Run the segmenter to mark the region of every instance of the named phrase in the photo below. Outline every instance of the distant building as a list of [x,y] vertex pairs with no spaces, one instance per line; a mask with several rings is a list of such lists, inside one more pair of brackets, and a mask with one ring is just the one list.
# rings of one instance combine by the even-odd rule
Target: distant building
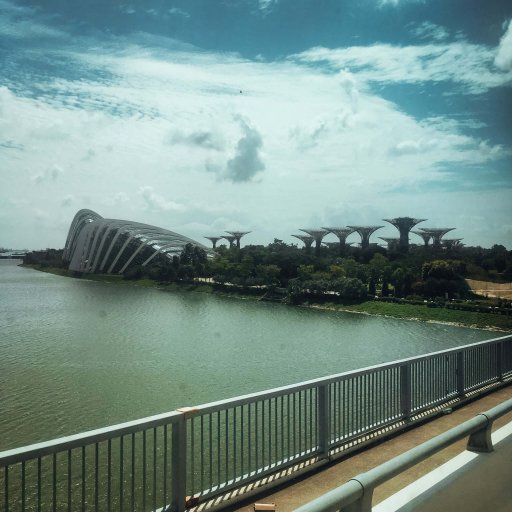
[[0,259],[23,259],[27,253],[29,251],[25,250],[10,250],[12,251],[8,251],[0,253]]
[[131,265],[140,265],[145,266],[159,255],[169,258],[180,254],[185,246],[189,243],[211,253],[209,248],[183,235],[158,227],[131,221],[114,219],[105,219],[92,210],[82,209],[75,215],[69,230],[63,254],[64,261],[69,262],[69,270],[88,273],[98,272],[123,274]]

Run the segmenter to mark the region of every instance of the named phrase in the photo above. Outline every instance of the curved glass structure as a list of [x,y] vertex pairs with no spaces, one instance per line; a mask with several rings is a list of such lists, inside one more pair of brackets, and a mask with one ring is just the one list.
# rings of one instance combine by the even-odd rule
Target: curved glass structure
[[88,273],[98,272],[122,274],[129,267],[133,265],[140,265],[145,266],[158,255],[163,255],[170,258],[181,253],[186,244],[192,244],[204,250],[208,255],[212,252],[207,247],[183,235],[161,228],[136,222],[116,219],[105,219],[92,210],[82,209],[75,216],[71,224],[66,241],[63,255],[63,259],[68,262],[70,270]]

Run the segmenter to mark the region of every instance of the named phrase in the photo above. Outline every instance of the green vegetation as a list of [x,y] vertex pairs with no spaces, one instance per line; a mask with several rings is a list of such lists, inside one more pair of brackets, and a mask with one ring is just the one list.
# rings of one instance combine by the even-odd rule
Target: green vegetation
[[426,307],[422,305],[391,303],[375,300],[341,307],[333,305],[333,309],[340,309],[348,311],[406,319],[413,319],[417,320],[456,324],[485,329],[489,328],[506,331],[512,331],[512,316],[499,314],[472,312],[453,310],[441,307]]
[[[342,255],[337,248],[321,247],[319,251],[309,251],[276,239],[267,246],[247,246],[240,249],[220,247],[215,258],[209,259],[204,251],[188,243],[181,255],[170,259],[164,255],[157,255],[148,266],[133,265],[122,275],[87,274],[87,279],[108,281],[135,282],[140,286],[157,286],[164,289],[172,289],[176,286],[210,292],[234,293],[301,305],[310,305],[404,318],[412,318],[512,330],[512,304],[510,300],[481,298],[473,295],[466,282],[466,278],[500,282],[512,281],[512,252],[497,244],[490,249],[460,247],[437,249],[430,247],[411,247],[409,253],[391,252],[377,246],[371,246],[364,250],[348,247]],[[70,275],[61,259],[62,251],[50,249],[28,254],[25,263],[63,275]]]

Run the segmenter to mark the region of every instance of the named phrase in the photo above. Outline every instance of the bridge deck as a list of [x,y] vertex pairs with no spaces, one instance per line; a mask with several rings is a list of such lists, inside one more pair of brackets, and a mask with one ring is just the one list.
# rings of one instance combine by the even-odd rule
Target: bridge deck
[[[278,512],[288,512],[339,486],[351,478],[376,466],[438,435],[486,410],[491,408],[512,397],[512,385],[494,392],[436,419],[381,443],[376,446],[320,470],[311,476],[300,478],[281,488],[270,490],[266,496],[263,492],[259,497],[236,506],[230,510],[241,512],[253,512],[253,502],[264,503],[275,502]],[[465,440],[453,445],[375,489],[373,506],[465,450]],[[493,427],[493,431],[512,420],[512,412],[496,421]]]

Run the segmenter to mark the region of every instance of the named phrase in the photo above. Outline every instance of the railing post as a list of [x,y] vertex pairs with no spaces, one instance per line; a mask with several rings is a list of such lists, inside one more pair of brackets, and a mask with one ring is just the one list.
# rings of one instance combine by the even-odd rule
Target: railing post
[[400,367],[400,410],[403,417],[406,422],[410,419],[411,407],[411,370],[410,365],[406,363]]
[[504,374],[503,370],[504,348],[504,343],[503,341],[496,343],[496,374],[498,381],[503,381]]
[[186,449],[187,445],[186,424],[186,415],[184,411],[177,422],[173,423],[172,428],[171,470],[172,486],[172,496],[170,512],[184,512],[186,499]]
[[459,398],[463,398],[465,395],[465,385],[464,362],[464,351],[457,352],[456,367],[457,389],[457,393]]
[[480,429],[469,436],[466,449],[469,451],[480,453],[488,453],[494,451],[493,444],[491,435],[492,427],[492,423],[493,423],[485,413],[482,413],[477,416],[483,416],[486,420],[485,426]]
[[318,417],[318,454],[319,458],[328,458],[330,439],[329,401],[329,384],[320,384],[317,389],[318,395],[317,411]]

